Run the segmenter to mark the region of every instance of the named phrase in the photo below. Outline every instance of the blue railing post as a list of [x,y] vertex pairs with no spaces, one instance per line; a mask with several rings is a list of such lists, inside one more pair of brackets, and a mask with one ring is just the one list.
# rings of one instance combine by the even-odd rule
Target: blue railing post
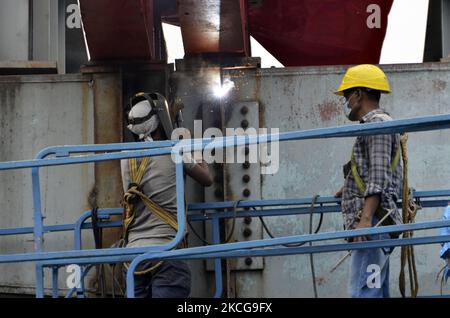
[[44,269],[42,265],[38,262],[35,266],[36,276],[36,298],[44,298]]
[[[222,266],[221,262],[221,258],[214,259],[215,282],[215,291],[214,298],[220,298],[222,297],[223,289]],[[215,244],[220,244],[220,225],[219,218],[217,217],[213,217],[212,220],[212,243]]]
[[[34,238],[34,248],[35,252],[42,252],[43,238],[43,217],[41,209],[40,183],[39,172],[39,168],[33,168],[32,171],[33,209],[33,218],[34,228],[33,232]],[[44,295],[44,277],[43,268],[40,264],[36,264],[36,297],[41,299]]]
[[58,277],[59,267],[57,266],[53,266],[52,269],[52,297],[54,298],[58,298],[59,296],[58,281]]

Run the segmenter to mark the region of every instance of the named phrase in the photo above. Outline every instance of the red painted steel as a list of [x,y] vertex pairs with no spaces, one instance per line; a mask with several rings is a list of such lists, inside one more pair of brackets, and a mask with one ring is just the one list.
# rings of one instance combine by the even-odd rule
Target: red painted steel
[[[249,17],[250,34],[268,50],[275,57],[286,66],[330,65],[371,63],[378,63],[380,58],[382,46],[386,32],[388,15],[392,6],[393,0],[272,0],[250,1]],[[370,29],[367,24],[368,19],[372,22],[371,15],[372,11],[368,12],[369,6],[374,4],[378,5],[380,9],[381,28]]]
[[[179,0],[177,22],[175,0],[115,0],[80,0],[83,21],[92,60],[125,60],[154,59],[155,55],[153,5],[166,6],[168,9],[162,11],[164,21],[181,25],[186,54],[211,53],[230,53],[250,56],[250,47],[248,43],[248,32],[272,54],[286,66],[330,65],[343,64],[378,63],[387,27],[388,16],[394,0],[226,0]],[[372,4],[379,5],[381,28],[368,28],[367,21],[374,12],[368,10]]]
[[153,0],[80,0],[80,8],[82,16],[83,24],[87,39],[91,60],[97,61],[112,60],[149,60],[154,58],[155,54],[155,47],[153,29],[154,22],[153,11]]
[[247,10],[246,1],[242,0],[227,1],[215,0],[179,0],[178,5],[179,18],[182,32],[185,51],[187,55],[195,54],[214,53],[230,53],[245,56],[250,55],[249,44],[249,37],[246,23],[247,19]]

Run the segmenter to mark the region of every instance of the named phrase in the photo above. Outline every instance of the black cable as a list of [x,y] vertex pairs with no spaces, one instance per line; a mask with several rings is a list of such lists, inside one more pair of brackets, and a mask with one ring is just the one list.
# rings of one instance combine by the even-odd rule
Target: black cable
[[[315,298],[318,298],[317,286],[316,281],[315,273],[314,258],[314,254],[310,252],[310,262],[312,277],[313,285],[313,289]],[[310,213],[309,232],[310,236],[312,234],[313,220],[313,212],[314,206],[317,201],[319,197],[319,195],[315,195],[312,201],[311,209]],[[313,243],[311,240],[309,243],[310,247],[311,245],[312,247]],[[322,215],[323,217],[323,212]]]
[[[234,214],[233,215],[233,219],[232,228],[226,240],[225,239],[225,243],[227,243],[231,240],[232,236],[233,235],[235,230],[235,226],[237,215],[237,207],[242,200],[239,200],[234,203],[233,210]],[[199,235],[197,231],[196,231],[191,223],[191,222],[188,221],[188,223],[189,227],[197,238],[205,244],[208,245],[214,245],[214,244],[208,241]]]
[[208,245],[213,245],[213,244],[209,242],[205,239],[200,236],[196,231],[192,225],[190,221],[188,221],[188,223],[189,227],[196,237],[205,244]]
[[[98,249],[102,249],[102,229],[98,225],[98,206],[93,206],[91,213],[92,228],[93,232],[95,248]],[[106,294],[105,273],[103,264],[96,265],[97,276],[98,288],[101,294],[101,298],[105,298]]]
[[[262,224],[264,229],[269,236],[273,239],[278,238],[272,234],[264,220],[261,216],[259,218]],[[320,231],[323,221],[323,213],[320,213],[320,218],[319,223],[315,231],[314,230],[314,234],[316,234]],[[317,197],[314,197],[312,202],[310,214],[310,219],[312,216],[314,211],[314,207],[319,196],[315,196]],[[284,244],[281,246],[290,247],[300,247],[306,244],[308,242],[302,242],[304,243],[292,244]],[[254,206],[253,208],[252,206],[253,210],[257,211],[257,210]]]
[[[316,282],[315,271],[314,260],[313,253],[310,253],[310,264],[312,277],[313,287],[314,294],[315,298],[318,298],[317,286]],[[319,197],[319,195],[315,195],[312,200],[310,212],[309,227],[309,233],[311,236],[312,232],[313,222],[314,208]],[[268,235],[272,238],[276,238],[271,232],[268,228],[263,218],[260,216],[259,218],[264,228]],[[317,234],[320,230],[322,225],[323,219],[323,213],[321,213],[319,223],[313,234]],[[300,247],[306,244],[307,242],[296,244],[285,244],[282,246],[289,247]],[[309,241],[309,245],[312,246],[312,241]],[[254,211],[256,209],[253,207]]]
[[242,200],[238,200],[237,202],[236,200],[233,206],[233,220],[231,229],[229,234],[225,241],[225,243],[227,243],[231,240],[235,230],[236,219],[237,215],[237,207]]

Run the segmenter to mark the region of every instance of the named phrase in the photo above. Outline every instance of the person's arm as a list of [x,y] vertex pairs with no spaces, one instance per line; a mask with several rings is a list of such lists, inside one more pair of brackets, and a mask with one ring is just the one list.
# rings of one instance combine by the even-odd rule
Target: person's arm
[[334,197],[337,198],[342,198],[343,191],[344,187],[343,186],[335,193]]
[[[359,224],[356,228],[359,229],[372,227],[372,223],[373,217],[381,201],[381,194],[386,186],[391,183],[391,155],[392,135],[378,135],[366,137],[369,158],[368,173],[368,180],[366,184],[366,190],[364,194],[365,200]],[[355,242],[367,241],[367,237],[358,237],[353,240]]]
[[[380,202],[380,195],[376,194],[365,198],[365,201],[363,210],[361,214],[360,220],[356,228],[357,229],[368,228],[372,227],[372,223],[373,217],[377,209]],[[369,239],[368,238],[364,236],[362,237],[357,237],[353,239],[353,242],[361,242],[366,241]]]
[[203,186],[208,187],[212,185],[213,183],[213,179],[208,166],[203,160],[201,163],[198,163],[194,165],[191,169],[186,169],[186,174],[193,178],[195,180],[200,184]]

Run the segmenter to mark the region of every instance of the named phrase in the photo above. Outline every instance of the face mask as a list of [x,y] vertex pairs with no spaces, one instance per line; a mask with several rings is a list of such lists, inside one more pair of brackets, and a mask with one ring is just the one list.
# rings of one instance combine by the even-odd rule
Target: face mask
[[351,117],[352,109],[350,107],[350,101],[354,95],[352,94],[348,100],[344,101],[343,105],[344,109],[344,113],[347,119],[352,120]]
[[158,128],[160,121],[159,123],[159,118],[155,115],[145,122],[141,124],[135,125],[128,125],[127,128],[135,134],[138,135],[140,140],[150,141],[154,141],[151,137],[151,133],[152,133]]
[[344,113],[347,119],[350,119],[351,111],[352,111],[350,107],[349,106],[349,101],[346,101],[344,104]]

